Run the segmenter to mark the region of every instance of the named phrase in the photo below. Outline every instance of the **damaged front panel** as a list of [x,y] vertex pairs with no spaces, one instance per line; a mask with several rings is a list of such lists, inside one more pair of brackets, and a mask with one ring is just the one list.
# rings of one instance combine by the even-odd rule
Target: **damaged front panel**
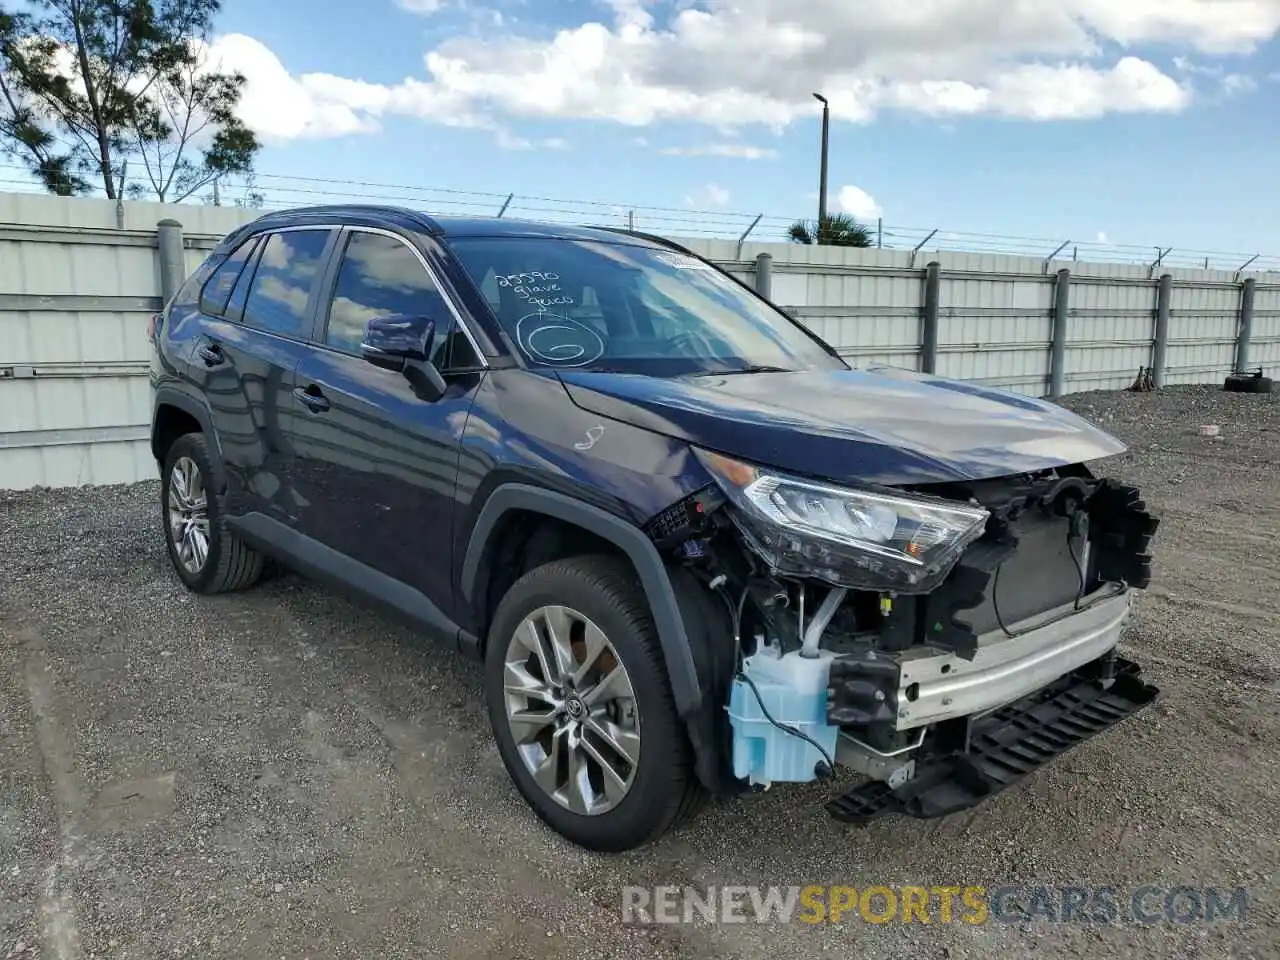
[[979,635],[995,630],[1013,634],[1021,623],[1073,600],[1073,611],[1104,582],[1120,583],[1143,590],[1150,580],[1149,545],[1158,525],[1135,489],[1111,480],[1096,480],[1083,476],[1054,474],[1046,477],[995,481],[953,489],[953,493],[975,499],[991,511],[983,536],[966,550],[939,589],[923,597],[898,599],[881,632],[883,649],[903,651],[919,644],[950,651],[967,660],[974,656]]
[[[838,731],[841,761],[875,777],[892,770],[892,790],[909,790],[918,768],[940,782],[969,750],[970,725],[1015,701],[1031,699],[1066,676],[1072,684],[1112,682],[1095,676],[1111,660],[1129,612],[1129,588],[1145,588],[1150,578],[1149,544],[1158,524],[1135,489],[1114,480],[1095,480],[1081,465],[1014,477],[901,490],[911,542],[928,543],[930,518],[955,516],[957,527],[948,533],[963,544],[944,568],[933,568],[915,583],[933,582],[930,591],[887,590],[888,577],[871,578],[880,587],[833,586],[832,558],[849,554],[786,546],[787,562],[778,563],[787,514],[832,509],[835,488],[795,486],[772,521],[778,528],[762,543],[760,523],[777,491],[743,465],[728,461],[722,478],[653,518],[645,528],[661,551],[722,598],[728,625],[722,632],[736,665],[717,668],[708,699],[723,712],[733,694],[729,723],[714,722],[741,783],[813,779],[830,765]],[[849,508],[857,522],[874,527],[881,518],[875,497],[865,497]],[[1155,696],[1154,688],[1133,688],[1134,708]],[[972,535],[959,525],[970,515],[984,518]],[[897,542],[884,512],[884,542]],[[813,556],[814,569],[804,570],[804,556]],[[996,736],[988,720],[984,735]]]

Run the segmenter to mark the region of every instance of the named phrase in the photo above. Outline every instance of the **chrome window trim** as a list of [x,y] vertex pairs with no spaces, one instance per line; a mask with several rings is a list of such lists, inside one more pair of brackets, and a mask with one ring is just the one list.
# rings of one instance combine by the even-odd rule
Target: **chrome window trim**
[[318,223],[316,224],[293,225],[278,227],[268,227],[250,235],[255,236],[310,230],[343,230],[346,225],[338,223]]

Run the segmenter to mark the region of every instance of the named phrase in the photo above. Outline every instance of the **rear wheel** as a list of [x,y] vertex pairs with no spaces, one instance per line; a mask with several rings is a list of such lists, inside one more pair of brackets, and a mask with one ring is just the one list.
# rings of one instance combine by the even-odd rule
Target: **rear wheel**
[[517,787],[541,819],[571,841],[594,850],[615,851],[633,848],[657,838],[700,808],[706,795],[693,773],[691,751],[674,707],[657,638],[646,601],[629,566],[615,557],[599,556],[556,561],[524,574],[509,590],[495,613],[486,649],[486,697],[492,726],[502,759]]
[[204,434],[188,433],[177,439],[169,450],[162,472],[162,518],[169,555],[176,573],[188,588],[199,593],[210,594],[243,589],[255,584],[262,576],[265,559],[227,529],[220,496],[213,481],[212,462]]

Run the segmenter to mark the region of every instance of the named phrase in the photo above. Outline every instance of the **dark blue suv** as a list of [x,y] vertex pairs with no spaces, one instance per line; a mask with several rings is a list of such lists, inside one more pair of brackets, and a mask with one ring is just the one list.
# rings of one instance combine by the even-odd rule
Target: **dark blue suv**
[[827,806],[834,817],[853,822],[888,813],[935,817],[968,807],[1148,703],[1157,693],[1116,650],[1135,588],[1147,586],[1155,521],[1134,488],[1095,476],[1084,463],[1122,451],[1118,441],[1048,402],[897,369],[854,370],[824,341],[719,268],[672,242],[636,233],[489,219],[439,218],[399,209],[343,205],[269,214],[227,236],[166,307],[154,326],[152,449],[162,471],[162,523],[176,575],[198,594],[249,588],[269,559],[357,594],[484,663],[486,700],[498,749],[518,789],[548,825],[586,847],[616,851],[647,842],[698,810],[705,798],[852,772],[864,775]]

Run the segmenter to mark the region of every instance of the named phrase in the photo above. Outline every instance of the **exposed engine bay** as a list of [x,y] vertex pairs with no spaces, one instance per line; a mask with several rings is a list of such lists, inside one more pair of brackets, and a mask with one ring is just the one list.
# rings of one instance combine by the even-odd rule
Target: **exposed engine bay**
[[710,672],[718,717],[712,723],[738,790],[831,777],[839,764],[871,778],[827,806],[834,816],[855,822],[887,811],[934,817],[965,808],[1152,701],[1157,693],[1115,649],[1130,616],[1131,590],[1146,588],[1150,578],[1149,544],[1158,524],[1135,489],[1076,465],[999,479],[901,488],[847,488],[805,478],[786,477],[714,454],[699,454],[717,482],[655,517],[646,529],[658,548],[720,598],[732,628],[732,664]]

